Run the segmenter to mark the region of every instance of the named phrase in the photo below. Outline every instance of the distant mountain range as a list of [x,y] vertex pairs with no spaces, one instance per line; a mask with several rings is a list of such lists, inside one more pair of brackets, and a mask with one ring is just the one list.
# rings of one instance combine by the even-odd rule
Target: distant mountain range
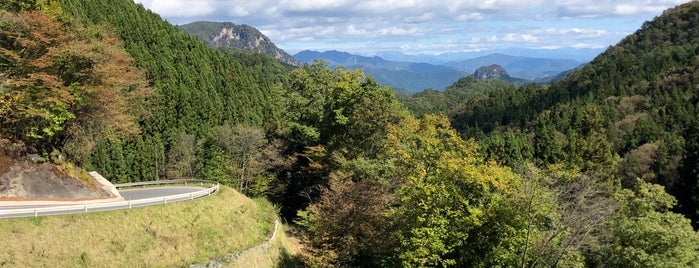
[[338,51],[331,51],[321,52],[307,50],[294,54],[294,58],[302,62],[311,63],[318,58],[328,62],[329,67],[342,66],[348,69],[361,69],[367,74],[373,77],[378,83],[396,88],[415,92],[430,88],[441,90],[452,84],[460,78],[469,74],[449,67],[424,63],[388,61],[378,57],[366,57]]
[[484,66],[497,65],[508,72],[507,78],[517,85],[521,85],[530,82],[546,83],[557,77],[562,73],[576,68],[585,62],[570,59],[540,58],[513,56],[502,54],[492,54],[465,60],[448,62],[441,64],[422,63],[406,61],[390,61],[378,56],[367,57],[334,50],[321,52],[305,50],[293,55],[296,60],[307,63],[311,63],[318,58],[327,62],[330,67],[341,66],[350,69],[363,69],[365,73],[375,78],[380,84],[415,92],[430,88],[438,90],[442,90],[464,76],[472,75],[477,69]]
[[322,52],[304,50],[292,56],[280,49],[266,36],[254,27],[247,25],[239,25],[229,22],[214,22],[200,21],[178,26],[179,29],[201,40],[211,47],[262,53],[286,63],[297,66],[319,59],[326,61],[330,67],[343,66],[348,69],[361,69],[367,74],[373,77],[378,83],[399,89],[415,92],[427,89],[443,90],[464,76],[472,75],[481,66],[500,65],[508,74],[507,79],[518,85],[529,82],[546,83],[561,77],[561,73],[574,69],[590,59],[599,51],[592,49],[570,50],[538,50],[516,49],[505,50],[522,56],[514,56],[502,53],[485,54],[485,52],[471,52],[449,53],[438,55],[408,55],[398,52],[384,52],[371,57],[356,55],[335,50]]
[[470,73],[474,71],[480,67],[495,64],[503,66],[509,72],[511,76],[532,80],[548,76],[557,75],[563,71],[573,69],[584,63],[584,62],[568,59],[540,58],[517,56],[513,56],[497,53],[466,60],[449,62],[442,65],[448,66],[458,70]]
[[245,24],[239,25],[229,22],[217,22],[200,21],[178,26],[179,29],[203,41],[211,47],[218,48],[224,47],[265,54],[278,60],[289,64],[298,66],[302,64],[295,60],[292,56],[276,46],[270,39],[255,28]]
[[424,62],[434,64],[441,64],[449,62],[454,62],[485,56],[492,54],[501,54],[526,57],[539,58],[566,59],[570,59],[581,62],[588,62],[605,50],[602,48],[569,48],[547,49],[508,48],[510,49],[500,49],[483,51],[463,52],[454,52],[435,55],[420,54],[416,55],[410,55],[397,51],[387,51],[374,54],[387,60],[392,61]]

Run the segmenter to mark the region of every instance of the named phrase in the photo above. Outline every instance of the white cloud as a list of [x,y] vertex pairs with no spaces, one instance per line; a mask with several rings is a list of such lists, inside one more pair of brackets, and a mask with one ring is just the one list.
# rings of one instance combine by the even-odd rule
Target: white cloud
[[595,18],[610,16],[631,16],[643,14],[658,14],[670,7],[686,2],[686,0],[618,0],[596,1],[593,4],[586,0],[557,0],[553,2],[557,9],[558,15],[562,17],[572,17]]
[[338,9],[346,6],[351,2],[344,0],[281,0],[278,4],[282,9],[288,11],[307,12]]
[[378,31],[381,35],[392,36],[405,36],[418,34],[419,32],[418,28],[414,27],[409,28],[401,27],[394,26],[389,28],[381,29]]
[[345,34],[356,36],[365,36],[369,35],[369,32],[364,29],[361,29],[357,28],[357,26],[353,24],[349,24],[346,29]]
[[627,34],[636,30],[644,20],[650,19],[668,8],[686,1],[678,0],[608,0],[591,2],[587,0],[470,0],[437,1],[429,0],[255,0],[134,0],[159,14],[171,22],[179,24],[200,20],[229,21],[239,24],[249,24],[259,29],[281,47],[285,49],[296,50],[313,47],[325,47],[331,49],[337,46],[344,46],[355,50],[392,48],[416,52],[421,49],[437,51],[485,49],[498,46],[555,47],[604,47],[617,42]]
[[404,21],[408,23],[417,23],[428,22],[434,20],[436,15],[432,12],[425,12],[424,14],[417,16],[410,16],[405,18]]
[[216,10],[214,2],[208,1],[181,0],[175,1],[150,0],[144,1],[138,1],[134,1],[143,4],[147,8],[152,10],[164,17],[179,17],[190,18],[209,15]]
[[634,15],[640,13],[660,13],[666,8],[663,6],[641,6],[625,4],[621,4],[614,7],[614,12],[612,13],[619,15]]
[[464,14],[457,16],[456,19],[458,21],[479,21],[485,19],[485,17],[482,13],[476,12],[471,12],[473,13]]
[[343,0],[259,0],[255,1],[243,0],[133,0],[168,18],[187,18],[228,13],[235,19],[237,17],[272,16],[267,18],[254,18],[261,21],[273,21],[283,16],[289,18],[307,16],[336,16],[348,19],[360,17],[375,17],[378,13],[384,18],[405,18],[422,19],[416,21],[445,20],[481,20],[488,17],[511,18],[521,18],[533,14],[547,14],[553,12],[562,17],[579,17],[630,16],[645,13],[658,13],[669,7],[686,2],[686,0],[611,0],[591,2],[587,0],[486,0],[477,1],[469,0],[440,1],[428,0],[367,0],[363,1]]

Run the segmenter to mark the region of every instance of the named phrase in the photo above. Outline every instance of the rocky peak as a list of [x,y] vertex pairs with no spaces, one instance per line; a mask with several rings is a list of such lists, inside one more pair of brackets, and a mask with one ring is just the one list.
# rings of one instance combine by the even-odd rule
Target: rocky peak
[[246,51],[265,54],[278,60],[293,65],[300,66],[301,64],[290,55],[276,46],[270,39],[254,27],[247,25],[238,25],[228,22],[196,22],[179,26],[181,30],[204,41],[208,45],[215,48],[224,47],[240,49]]
[[480,67],[474,72],[473,76],[478,79],[485,80],[491,80],[502,79],[510,77],[506,70],[500,65],[495,64],[493,65]]

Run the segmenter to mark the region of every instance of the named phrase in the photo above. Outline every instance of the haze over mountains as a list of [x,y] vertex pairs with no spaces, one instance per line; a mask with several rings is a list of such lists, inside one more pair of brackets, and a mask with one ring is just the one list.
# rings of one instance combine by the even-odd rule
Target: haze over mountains
[[435,55],[424,54],[412,55],[406,54],[399,51],[386,51],[375,54],[387,60],[396,61],[404,61],[423,62],[435,64],[440,64],[485,56],[492,54],[501,54],[517,56],[522,56],[538,58],[570,59],[583,62],[588,62],[605,50],[602,48],[568,48],[546,49],[508,48],[510,49],[479,50],[481,51],[460,52],[446,53]]
[[366,57],[338,51],[333,51],[319,52],[306,50],[295,54],[294,58],[302,62],[311,63],[317,59],[321,59],[327,62],[330,67],[343,66],[348,69],[362,69],[367,74],[373,77],[380,84],[387,85],[394,88],[403,89],[411,91],[419,91],[428,88],[442,90],[461,77],[468,75],[466,72],[459,71],[449,67],[423,63],[387,61],[379,57]]
[[[518,84],[522,84],[525,80],[541,82],[550,82],[552,78],[563,72],[571,70],[585,63],[574,59],[542,58],[506,55],[497,53],[458,61],[450,61],[439,64],[405,61],[390,61],[378,56],[371,57],[361,56],[339,51],[331,51],[321,52],[305,50],[293,55],[296,60],[307,63],[311,63],[318,58],[328,62],[330,67],[341,66],[350,69],[363,69],[365,73],[374,77],[378,83],[415,92],[430,88],[438,90],[443,90],[463,76],[472,75],[478,68],[495,64],[503,67],[513,78],[517,78]],[[439,62],[439,56],[434,56],[431,61]],[[452,57],[447,54],[443,60]]]
[[[501,79],[510,75],[503,65],[490,65],[462,78],[442,91],[424,90],[404,99],[358,70],[332,70],[322,62],[295,68],[262,54],[243,52],[227,46],[214,49],[131,0],[63,0],[57,1],[15,0],[0,2],[0,138],[17,143],[21,155],[33,154],[45,162],[97,171],[115,183],[187,178],[214,180],[258,199],[245,211],[223,211],[216,208],[241,203],[230,199],[133,221],[132,213],[97,214],[84,217],[110,219],[96,224],[86,224],[76,215],[57,225],[46,225],[53,218],[27,220],[2,229],[8,249],[0,251],[0,261],[14,267],[50,266],[67,267],[187,266],[239,251],[223,244],[233,239],[243,245],[259,244],[227,236],[229,230],[241,230],[248,237],[266,238],[270,235],[236,228],[210,228],[206,218],[235,223],[242,217],[269,219],[265,225],[256,222],[245,226],[270,230],[276,213],[293,226],[296,247],[270,251],[270,260],[285,268],[289,260],[300,263],[296,267],[433,267],[699,267],[699,111],[699,0],[669,9],[559,81],[544,85],[531,83],[518,87]],[[338,61],[411,71],[440,72],[446,66],[405,61],[403,66],[374,56]],[[47,235],[56,228],[78,230],[98,226],[76,235],[83,246],[74,246],[76,240]],[[143,242],[119,239],[122,232],[99,232],[127,225]],[[45,254],[43,249],[51,246],[70,251]],[[182,224],[159,225],[184,216]],[[227,30],[232,45],[240,34]],[[201,244],[187,245],[193,237],[205,239]],[[127,252],[134,257],[115,257],[115,252]],[[223,188],[218,197],[234,191]],[[205,248],[200,254],[190,248]]]
[[415,92],[430,88],[438,90],[443,90],[464,76],[473,75],[478,68],[495,64],[501,66],[509,73],[511,82],[520,85],[529,81],[543,83],[549,82],[560,74],[573,69],[588,61],[600,52],[600,49],[567,49],[547,50],[513,49],[507,50],[454,53],[438,55],[408,55],[398,52],[384,52],[372,57],[352,54],[336,50],[322,52],[307,50],[296,53],[293,57],[275,45],[270,39],[255,28],[248,25],[237,25],[231,22],[212,22],[200,21],[178,26],[178,28],[198,38],[211,47],[247,51],[265,54],[285,63],[298,66],[304,63],[309,64],[318,59],[326,61],[330,67],[342,66],[347,69],[361,69],[375,79],[378,83],[399,89]]

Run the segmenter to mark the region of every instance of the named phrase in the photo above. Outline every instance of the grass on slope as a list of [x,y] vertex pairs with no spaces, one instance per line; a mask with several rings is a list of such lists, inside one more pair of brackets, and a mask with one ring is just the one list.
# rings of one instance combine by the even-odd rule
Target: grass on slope
[[0,251],[0,267],[181,267],[197,263],[201,263],[243,250],[263,242],[273,229],[277,211],[269,202],[261,199],[252,200],[230,188],[222,186],[219,192],[211,196],[189,201],[151,207],[128,210],[72,215],[0,220],[0,240],[2,244]]
[[228,263],[225,264],[226,267],[235,268],[264,267],[277,267],[281,268],[294,267],[304,267],[303,263],[298,258],[294,249],[290,244],[289,240],[286,233],[287,225],[280,224],[276,239],[270,243],[270,247],[264,250],[257,249]]

